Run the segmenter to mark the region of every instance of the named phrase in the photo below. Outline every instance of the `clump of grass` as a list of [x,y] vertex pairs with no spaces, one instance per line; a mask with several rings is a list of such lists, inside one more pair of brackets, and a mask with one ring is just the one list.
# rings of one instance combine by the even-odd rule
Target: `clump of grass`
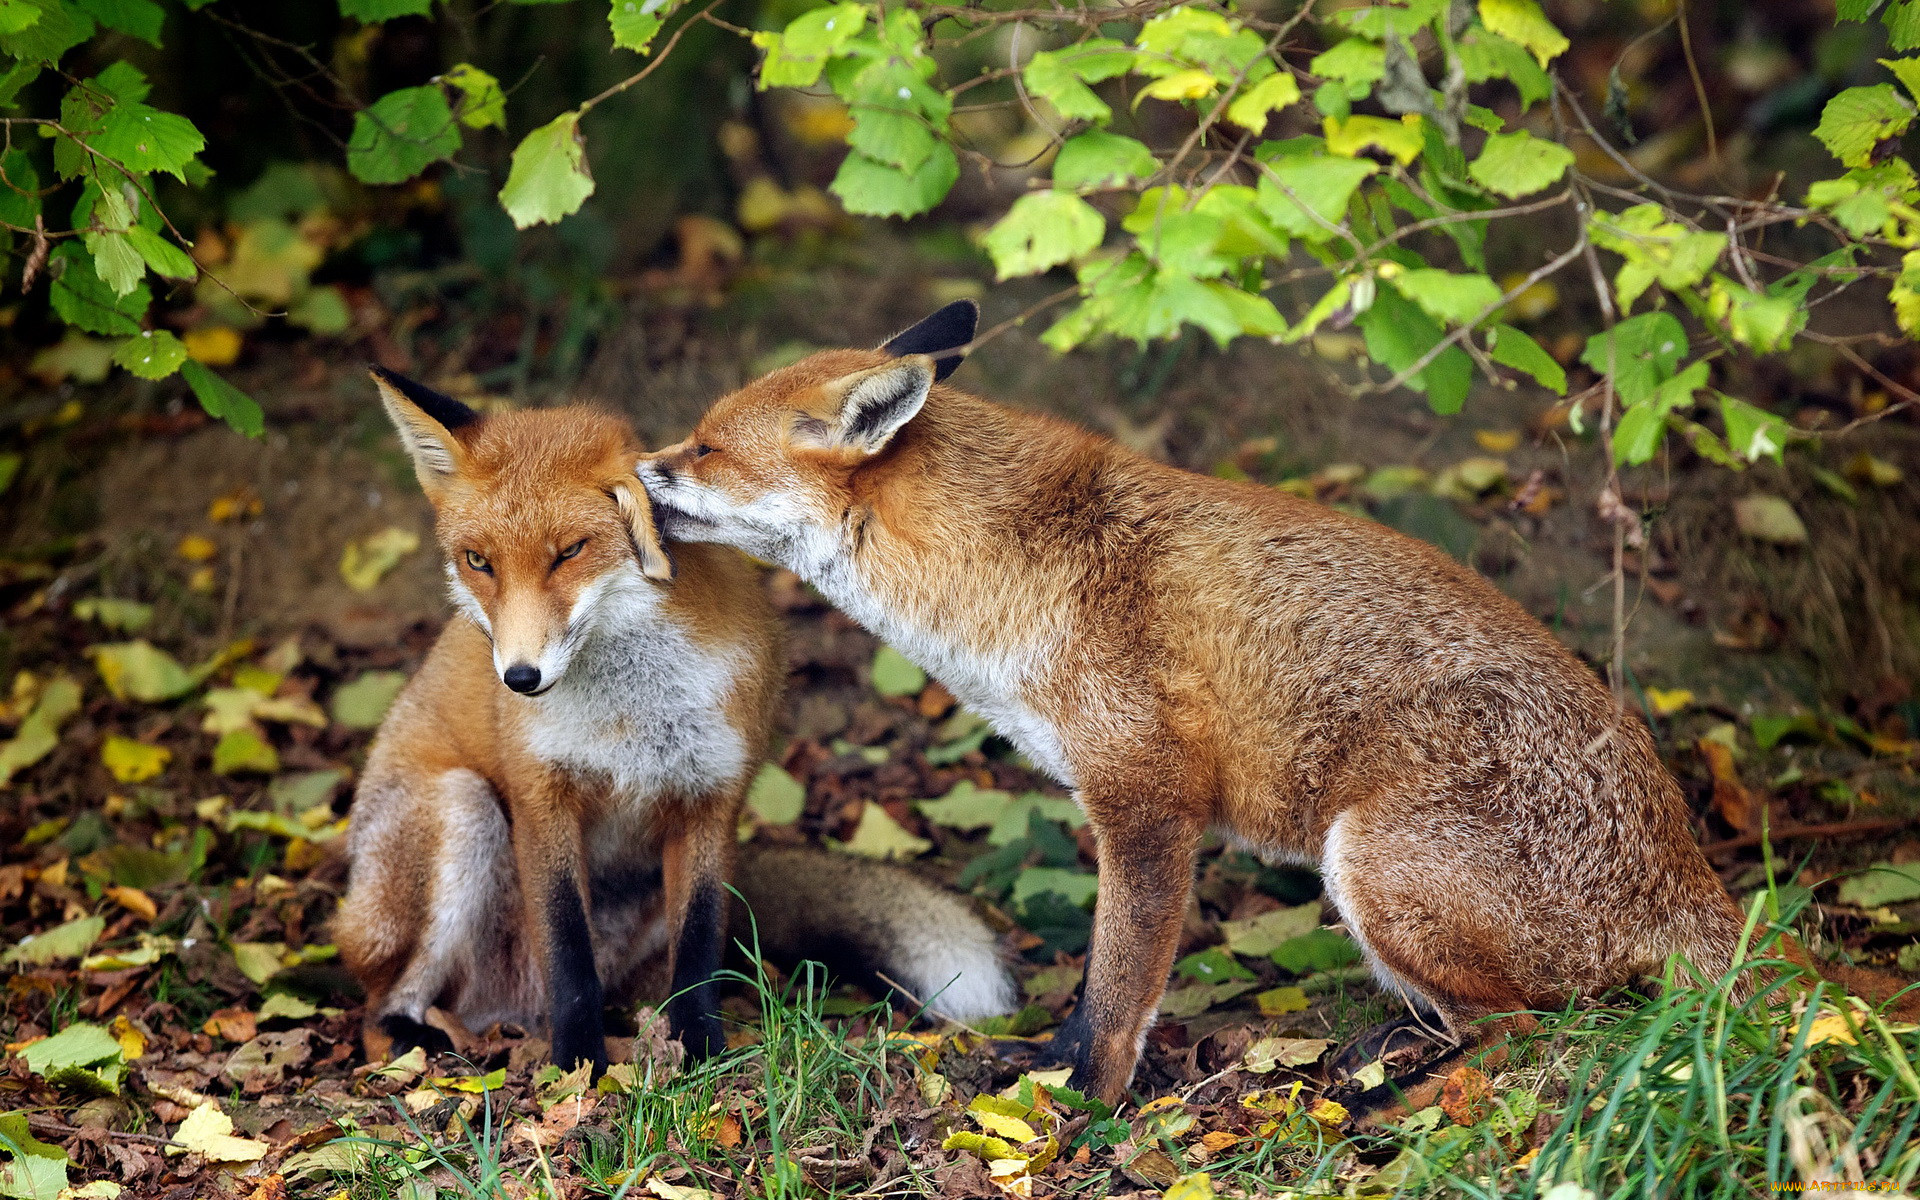
[[[1771,1184],[1854,1180],[1905,1192],[1920,1173],[1919,1034],[1851,1000],[1772,953],[1791,919],[1772,890],[1757,898],[1751,925],[1761,950],[1719,980],[1702,979],[1677,961],[1656,995],[1612,1007],[1539,1014],[1536,1030],[1509,1043],[1481,1114],[1463,1125],[1433,1106],[1364,1133],[1342,1134],[1297,1112],[1205,1164],[1218,1188],[1252,1195],[1374,1195],[1591,1200],[1678,1196],[1741,1197],[1768,1194]],[[872,1143],[902,1150],[888,1195],[938,1195],[938,1186],[915,1168],[888,1106],[910,1076],[903,1056],[923,1048],[890,1033],[894,1015],[882,1004],[849,1021],[832,1016],[822,973],[804,968],[782,985],[761,974],[737,976],[759,1000],[756,1038],[668,1080],[642,1080],[606,1119],[618,1136],[571,1144],[530,1168],[503,1166],[517,1148],[502,1138],[491,1104],[441,1142],[414,1128],[415,1144],[382,1143],[348,1188],[351,1195],[412,1200],[437,1194],[485,1199],[549,1194],[552,1174],[565,1168],[592,1193],[623,1199],[646,1194],[641,1182],[660,1172],[720,1194],[788,1200],[866,1192],[875,1182],[863,1177],[838,1187],[804,1175],[794,1157],[868,1161]],[[1091,1195],[1131,1187],[1104,1173],[1093,1176]],[[713,1131],[728,1113],[740,1124],[730,1146]],[[1165,1138],[1162,1149],[1180,1163],[1183,1144]]]

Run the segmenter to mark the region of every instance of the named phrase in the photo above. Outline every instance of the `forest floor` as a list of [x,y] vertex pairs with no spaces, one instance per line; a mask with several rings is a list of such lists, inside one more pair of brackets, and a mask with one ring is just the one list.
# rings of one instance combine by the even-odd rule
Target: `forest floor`
[[[734,1050],[717,1064],[684,1072],[646,1016],[599,1087],[544,1066],[544,1045],[523,1030],[488,1030],[461,1060],[366,1062],[355,988],[334,960],[327,924],[344,882],[340,835],[373,728],[447,616],[429,511],[357,363],[376,358],[485,406],[588,398],[631,415],[650,443],[676,439],[716,395],[817,345],[874,343],[954,295],[982,295],[990,324],[1037,298],[1018,288],[985,291],[976,260],[877,235],[811,265],[734,275],[719,309],[698,302],[713,283],[670,275],[636,292],[575,389],[490,397],[501,378],[381,335],[343,342],[258,338],[238,376],[266,404],[268,434],[250,443],[148,386],[25,388],[0,410],[19,450],[0,457],[0,684],[0,940],[9,945],[0,1033],[0,1196],[454,1196],[1173,1193],[1505,1191],[1698,1179],[1699,1194],[1758,1195],[1769,1181],[1855,1178],[1907,1187],[1919,1168],[1915,1032],[1825,998],[1746,1002],[1713,982],[1602,1012],[1550,1015],[1536,1034],[1451,1077],[1437,1101],[1384,1123],[1340,1106],[1324,1065],[1331,1045],[1390,1013],[1321,905],[1316,876],[1210,851],[1189,910],[1178,973],[1125,1110],[1097,1111],[988,1057],[974,1031],[917,1026],[853,993],[764,976],[733,988]],[[1820,954],[1920,973],[1920,708],[1912,691],[1920,615],[1920,430],[1908,414],[1738,474],[1683,461],[1628,477],[1649,535],[1629,556],[1628,679],[1693,807],[1700,839],[1736,897],[1793,915]],[[1350,397],[1357,340],[1330,334],[1309,350],[1177,344],[1052,358],[1034,325],[990,342],[955,382],[999,400],[1058,412],[1183,466],[1284,487],[1382,519],[1472,562],[1600,667],[1612,636],[1610,532],[1592,510],[1605,464],[1548,395],[1485,390],[1455,419],[1434,418],[1415,397]],[[1070,1009],[1092,900],[1091,843],[1063,792],[789,575],[766,580],[788,624],[789,689],[771,767],[754,790],[751,836],[900,858],[990,905],[1029,1005],[994,1033],[1044,1034]],[[1760,381],[1804,428],[1840,422],[1873,400],[1818,363],[1800,377]],[[1741,532],[1735,502],[1755,493],[1789,502],[1811,535],[1768,542]]]

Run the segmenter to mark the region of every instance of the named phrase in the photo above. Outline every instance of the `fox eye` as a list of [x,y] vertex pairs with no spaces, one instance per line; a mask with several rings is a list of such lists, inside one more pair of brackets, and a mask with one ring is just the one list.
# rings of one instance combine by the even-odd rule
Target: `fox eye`
[[587,543],[588,539],[583,538],[560,551],[554,564],[555,568],[561,563],[578,555]]
[[695,446],[695,458],[702,458],[714,453],[714,449],[707,444],[702,443]]
[[488,559],[476,551],[470,549],[465,552],[466,562],[470,568],[483,573],[492,574],[492,569]]

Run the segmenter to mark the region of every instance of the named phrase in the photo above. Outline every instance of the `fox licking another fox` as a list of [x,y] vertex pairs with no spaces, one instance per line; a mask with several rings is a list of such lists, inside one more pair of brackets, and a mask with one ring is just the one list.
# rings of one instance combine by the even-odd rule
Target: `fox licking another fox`
[[1733,964],[1743,919],[1696,844],[1684,798],[1641,722],[1536,620],[1474,572],[1417,540],[1268,488],[1203,477],[1160,464],[1057,420],[999,407],[942,384],[974,336],[978,310],[963,300],[873,350],[822,351],[717,401],[685,441],[645,457],[637,470],[668,540],[727,544],[789,568],[941,681],[1043,769],[1072,788],[1097,838],[1100,885],[1081,1001],[1047,1048],[1081,1087],[1115,1102],[1129,1081],[1175,956],[1198,849],[1209,830],[1266,859],[1319,865],[1329,898],[1382,984],[1459,1037],[1489,1014],[1563,1005],[1653,975],[1676,952],[1716,979]]
[[502,1020],[549,1032],[556,1063],[606,1065],[602,1001],[666,996],[670,1030],[697,1057],[725,1046],[713,981],[725,943],[730,879],[753,909],[762,953],[884,975],[940,1013],[966,1021],[1010,1009],[1014,992],[991,933],[959,900],[898,869],[805,850],[745,850],[734,880],[739,809],[768,743],[785,669],[775,620],[753,567],[733,549],[688,544],[668,557],[631,469],[642,448],[624,422],[581,407],[481,416],[455,401],[389,372],[374,372],[380,393],[433,508],[457,613],[382,724],[355,794],[348,838],[350,884],[333,926],[345,962],[368,989],[368,1048],[446,1047],[449,1034],[434,1019],[477,1031]]

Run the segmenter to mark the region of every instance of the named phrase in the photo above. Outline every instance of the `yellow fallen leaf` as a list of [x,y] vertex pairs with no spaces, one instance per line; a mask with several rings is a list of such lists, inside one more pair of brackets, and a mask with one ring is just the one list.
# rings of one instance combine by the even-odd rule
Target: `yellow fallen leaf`
[[234,1136],[232,1120],[218,1108],[216,1101],[210,1099],[203,1102],[188,1115],[173,1136],[174,1144],[165,1149],[169,1156],[190,1152],[199,1153],[211,1162],[250,1162],[264,1157],[270,1147],[266,1142]]
[[263,507],[262,501],[252,488],[243,485],[215,499],[209,505],[208,518],[215,523],[251,518],[260,514]]
[[202,566],[191,572],[186,583],[189,590],[198,594],[210,594],[215,590],[217,582],[214,570],[211,566]]
[[1240,1135],[1224,1130],[1216,1130],[1203,1134],[1199,1143],[1212,1153],[1218,1153],[1240,1141]]
[[1858,1044],[1853,1030],[1849,1025],[1845,1017],[1837,1013],[1823,1013],[1815,1019],[1810,1028],[1807,1045],[1814,1046],[1831,1043],[1840,1044]]
[[110,1026],[110,1031],[118,1043],[124,1060],[130,1062],[138,1059],[144,1055],[147,1044],[146,1035],[131,1023],[127,1016],[116,1016]]
[[172,757],[171,751],[116,735],[108,737],[101,751],[101,759],[115,779],[122,783],[143,782],[160,774]]
[[[1541,280],[1528,287],[1517,295],[1509,305],[1507,311],[1512,318],[1522,321],[1536,320],[1550,313],[1557,307],[1559,300],[1557,288],[1550,280]],[[1526,280],[1523,272],[1513,272],[1503,277],[1500,283],[1503,292],[1510,291]]]
[[341,558],[340,573],[349,586],[358,591],[370,591],[407,555],[418,549],[421,542],[417,533],[400,527],[390,527],[347,545]]
[[1475,442],[1490,454],[1505,454],[1511,452],[1518,446],[1521,434],[1517,431],[1499,430],[1479,430],[1474,433]]
[[1692,704],[1695,698],[1694,693],[1687,689],[1665,689],[1649,687],[1646,692],[1649,702],[1656,715],[1665,716],[1678,712]]
[[157,904],[143,890],[129,886],[115,885],[104,888],[104,894],[123,907],[149,921],[156,919],[158,914]]
[[1273,1017],[1306,1010],[1310,1005],[1302,988],[1295,986],[1287,986],[1267,990],[1256,994],[1255,999],[1262,1016]]
[[1035,1140],[1039,1135],[1025,1120],[989,1111],[976,1111],[971,1114],[978,1123],[990,1133],[1020,1144]]
[[191,534],[182,538],[176,547],[176,555],[190,562],[201,563],[211,559],[218,552],[218,547],[211,539],[199,534]]
[[1349,1112],[1346,1107],[1329,1099],[1321,1098],[1308,1111],[1308,1116],[1318,1123],[1329,1128],[1336,1128],[1348,1120]]
[[242,336],[237,330],[224,326],[211,326],[186,332],[181,339],[190,357],[208,366],[223,366],[232,364],[239,356],[242,346]]

